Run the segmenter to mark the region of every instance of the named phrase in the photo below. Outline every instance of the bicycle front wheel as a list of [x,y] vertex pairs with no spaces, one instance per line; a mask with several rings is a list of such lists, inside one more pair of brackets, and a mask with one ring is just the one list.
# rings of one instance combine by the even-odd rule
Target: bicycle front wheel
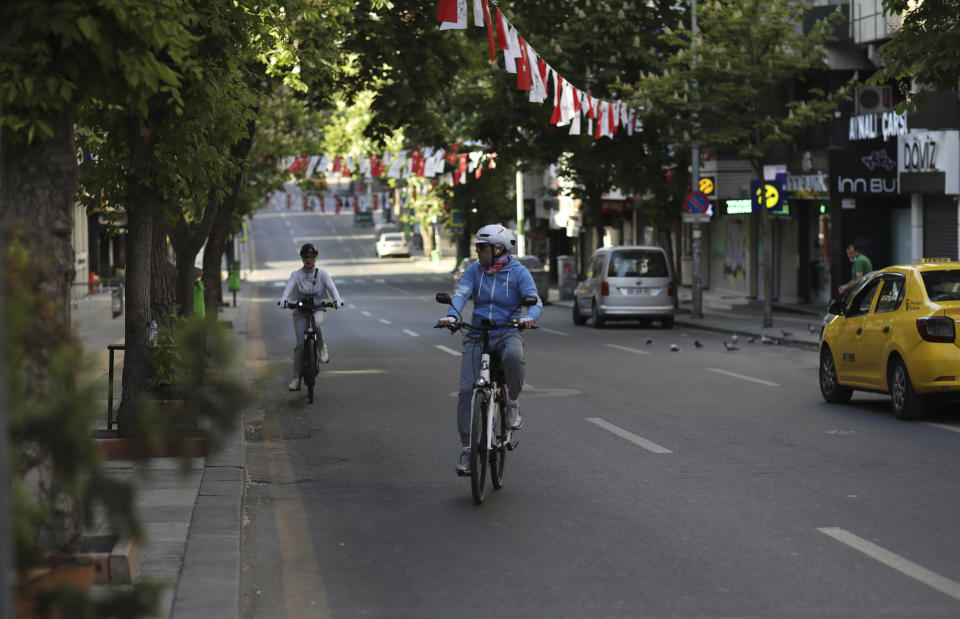
[[504,480],[506,454],[507,450],[506,431],[507,426],[506,411],[506,395],[504,390],[501,386],[495,399],[493,414],[493,438],[491,451],[489,455],[489,461],[491,478],[494,489],[502,488]]
[[481,504],[485,497],[486,476],[489,457],[489,453],[486,447],[486,415],[488,396],[481,392],[474,392],[471,428],[471,489],[475,504]]
[[305,339],[301,363],[301,373],[307,388],[307,392],[308,404],[313,402],[314,389],[316,374],[315,370],[316,366],[316,342],[311,339]]

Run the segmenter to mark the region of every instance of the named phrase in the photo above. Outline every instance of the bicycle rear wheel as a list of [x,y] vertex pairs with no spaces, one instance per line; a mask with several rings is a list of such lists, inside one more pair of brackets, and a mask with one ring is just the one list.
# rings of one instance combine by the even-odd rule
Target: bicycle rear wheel
[[307,388],[307,392],[308,404],[313,402],[315,380],[316,376],[316,342],[309,338],[304,341],[303,353],[301,365],[301,373]]
[[489,456],[491,478],[494,489],[501,489],[504,481],[506,452],[506,430],[507,426],[506,413],[506,393],[501,386],[495,399],[493,423],[493,446]]
[[486,426],[485,417],[488,397],[481,392],[474,392],[471,429],[471,450],[470,454],[471,466],[471,489],[475,504],[481,504],[485,497],[485,489],[489,453],[486,447]]

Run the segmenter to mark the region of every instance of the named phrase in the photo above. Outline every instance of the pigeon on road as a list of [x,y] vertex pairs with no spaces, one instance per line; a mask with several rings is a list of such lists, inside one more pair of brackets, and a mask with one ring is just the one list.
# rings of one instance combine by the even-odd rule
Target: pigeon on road
[[735,332],[730,338],[733,343],[736,343],[738,340],[738,336]]
[[765,335],[762,335],[760,340],[762,344],[772,345],[776,342],[773,339]]
[[784,337],[788,337],[792,335],[793,333],[790,331],[781,329],[781,332]]
[[645,345],[651,345],[653,342],[653,340],[648,338],[645,343],[647,344]]
[[676,352],[676,351],[680,351],[680,347],[679,346],[675,344],[671,344],[669,348],[671,349],[669,350]]
[[739,348],[726,341],[723,342],[724,347],[727,352],[736,351],[740,350],[739,349]]
[[698,349],[703,347],[703,344],[697,339],[698,340],[694,340],[695,347],[698,348]]
[[756,338],[754,336],[750,336],[748,339],[748,343],[752,344],[753,343],[754,343]]
[[808,331],[811,333],[816,333],[818,332],[818,328],[816,326],[812,324],[808,324]]

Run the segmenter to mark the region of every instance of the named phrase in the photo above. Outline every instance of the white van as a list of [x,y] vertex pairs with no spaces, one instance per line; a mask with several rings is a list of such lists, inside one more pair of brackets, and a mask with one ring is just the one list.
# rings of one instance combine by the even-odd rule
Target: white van
[[675,294],[670,261],[662,248],[654,246],[617,246],[601,248],[592,255],[587,264],[587,272],[579,278],[574,290],[573,320],[576,325],[583,325],[590,318],[595,328],[602,328],[608,320],[630,319],[644,321],[659,320],[664,328],[673,328]]

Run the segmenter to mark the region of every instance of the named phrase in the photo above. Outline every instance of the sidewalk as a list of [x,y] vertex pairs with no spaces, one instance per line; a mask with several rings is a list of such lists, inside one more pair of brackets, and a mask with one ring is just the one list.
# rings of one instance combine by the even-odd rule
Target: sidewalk
[[[244,460],[241,421],[238,417],[235,428],[224,441],[222,450],[204,457],[191,459],[185,468],[178,458],[153,458],[141,461],[117,459],[105,462],[108,474],[131,483],[135,490],[135,510],[146,532],[137,553],[131,554],[131,562],[142,558],[142,564],[130,566],[136,582],[148,580],[164,586],[157,617],[181,619],[239,617],[242,508],[244,481]],[[124,317],[111,318],[109,295],[96,295],[73,302],[72,326],[91,362],[80,375],[83,386],[92,385],[101,408],[100,429],[106,428],[108,354],[105,348],[110,344],[122,344],[124,337]],[[237,307],[224,307],[218,317],[227,324],[240,352],[245,349],[247,302],[240,293]],[[98,513],[87,525],[85,535],[109,534],[109,523]],[[122,352],[115,361],[114,408],[119,404]]]
[[[692,328],[728,334],[737,334],[742,345],[744,339],[755,338],[758,344],[763,338],[769,338],[775,344],[793,346],[815,350],[819,349],[819,335],[825,311],[819,304],[805,304],[791,305],[774,303],[772,313],[772,328],[763,328],[763,303],[760,301],[703,289],[701,304],[703,318],[693,318],[692,313],[692,290],[688,287],[681,287],[679,293],[679,308],[675,317],[675,327]],[[573,300],[560,300],[558,288],[554,284],[549,292],[553,307],[573,308]]]

